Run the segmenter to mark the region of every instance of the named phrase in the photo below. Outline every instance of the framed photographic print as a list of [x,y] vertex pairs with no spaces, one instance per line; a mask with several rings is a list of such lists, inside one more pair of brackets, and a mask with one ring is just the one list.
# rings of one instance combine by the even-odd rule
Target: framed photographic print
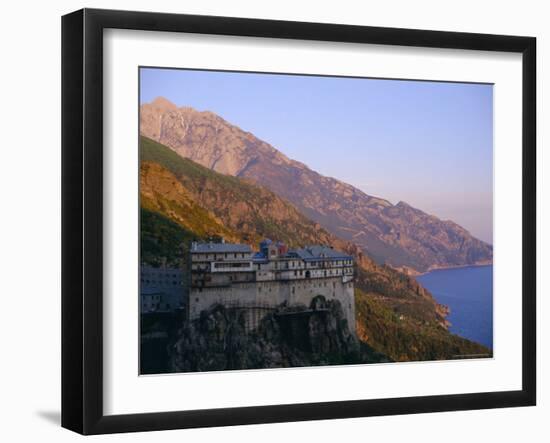
[[84,9],[62,17],[63,288],[62,301],[62,426],[84,434],[92,434],[535,405],[536,398],[535,169],[535,38],[216,17]]

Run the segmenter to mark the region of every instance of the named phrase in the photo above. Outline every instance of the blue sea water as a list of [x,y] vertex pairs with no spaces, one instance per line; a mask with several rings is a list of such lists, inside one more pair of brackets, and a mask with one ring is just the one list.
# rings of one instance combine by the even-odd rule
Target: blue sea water
[[447,318],[451,323],[450,331],[461,336],[492,348],[493,344],[493,266],[485,266],[469,267],[439,270],[432,271],[416,278],[420,283],[431,292],[437,301],[441,304],[447,305],[451,311]]

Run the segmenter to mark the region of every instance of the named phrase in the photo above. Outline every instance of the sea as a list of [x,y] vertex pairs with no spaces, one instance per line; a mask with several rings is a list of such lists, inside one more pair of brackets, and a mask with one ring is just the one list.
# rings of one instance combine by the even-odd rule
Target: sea
[[425,288],[429,290],[439,303],[446,305],[450,308],[450,313],[447,318],[451,324],[449,330],[453,333],[484,345],[492,349],[493,345],[493,265],[478,266],[436,270],[417,277],[417,279]]

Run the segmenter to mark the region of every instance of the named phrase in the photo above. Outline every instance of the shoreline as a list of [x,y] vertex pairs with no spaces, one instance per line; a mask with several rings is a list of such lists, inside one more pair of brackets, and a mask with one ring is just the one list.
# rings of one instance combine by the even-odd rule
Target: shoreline
[[422,276],[434,271],[443,270],[457,269],[471,267],[477,267],[492,266],[494,262],[489,262],[480,263],[472,264],[458,265],[435,267],[430,267],[427,271],[421,272],[411,268],[405,267],[407,266],[401,267],[392,267],[395,271],[401,272],[409,276],[414,277]]
[[413,275],[414,277],[426,275],[427,274],[434,271],[445,270],[458,269],[472,267],[478,267],[493,266],[493,262],[488,263],[469,264],[465,265],[456,265],[452,266],[438,267],[431,268],[428,270],[424,272],[418,272],[417,270],[417,273]]
[[[487,338],[480,328],[474,325],[484,324],[492,319],[477,316],[477,320],[473,324],[470,317],[474,311],[471,308],[471,301],[474,299],[483,304],[488,303],[492,313],[492,285],[485,287],[484,283],[488,277],[485,272],[478,274],[481,280],[476,280],[476,289],[474,292],[475,296],[465,296],[466,292],[459,281],[461,279],[460,274],[456,275],[448,274],[437,277],[435,275],[433,279],[428,278],[426,283],[417,278],[418,283],[430,292],[436,303],[441,304],[449,308],[449,313],[444,317],[447,322],[451,323],[447,330],[451,333],[486,347],[492,350],[494,343],[491,337]],[[476,268],[489,266],[493,266],[493,263],[477,263],[479,264],[437,268],[422,274],[425,275],[431,272],[440,270],[468,268]],[[440,282],[435,284],[436,287],[430,288],[429,282]],[[451,320],[451,314],[459,315]],[[470,294],[471,288],[468,288],[466,293]],[[452,297],[448,294],[453,292]],[[450,287],[449,282],[453,282]]]

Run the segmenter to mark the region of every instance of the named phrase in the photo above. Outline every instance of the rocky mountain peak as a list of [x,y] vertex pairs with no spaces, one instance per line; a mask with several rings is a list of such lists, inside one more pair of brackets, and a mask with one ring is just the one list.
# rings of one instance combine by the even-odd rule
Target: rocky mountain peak
[[176,110],[177,106],[173,103],[167,99],[163,97],[157,97],[149,104],[153,107],[157,109],[164,110]]

